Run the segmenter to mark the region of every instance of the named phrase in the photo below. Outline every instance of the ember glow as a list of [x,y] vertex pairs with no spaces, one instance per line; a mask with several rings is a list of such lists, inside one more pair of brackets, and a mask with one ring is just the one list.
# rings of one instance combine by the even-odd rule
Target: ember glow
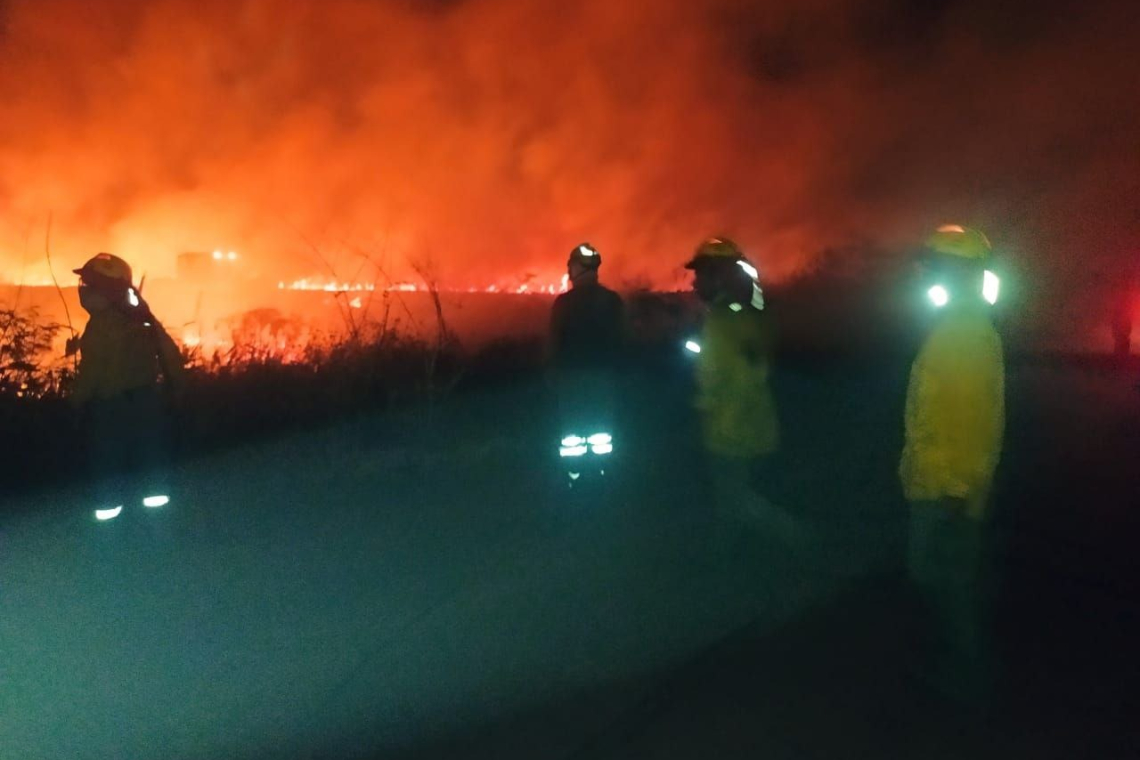
[[[1140,22],[1127,1],[1039,2],[856,0],[662,0],[648,13],[642,5],[590,0],[570,4],[548,0],[331,0],[198,2],[190,0],[0,0],[0,281],[50,284],[44,253],[49,214],[56,273],[61,276],[98,250],[116,251],[151,281],[176,277],[178,255],[198,250],[237,280],[348,293],[423,287],[426,266],[438,287],[460,292],[557,293],[568,250],[586,238],[599,246],[610,282],[672,287],[686,280],[680,266],[696,241],[721,230],[738,240],[770,281],[810,266],[824,249],[899,250],[948,217],[984,229],[1002,252],[1071,292],[1113,272],[1140,245],[1140,157],[1134,147],[1140,116],[1140,68],[1133,63]],[[183,311],[193,311],[197,290],[187,287]]]
[[[279,290],[307,291],[321,291],[330,293],[393,292],[422,293],[431,291],[431,286],[421,283],[403,282],[382,286],[369,282],[342,282],[330,281],[319,278],[303,278],[289,283],[279,281],[277,286]],[[492,284],[481,288],[470,287],[464,288],[453,288],[445,285],[437,288],[443,292],[462,293],[547,294],[552,295],[567,291],[568,277],[563,277],[559,282],[540,284],[528,283],[513,286]]]

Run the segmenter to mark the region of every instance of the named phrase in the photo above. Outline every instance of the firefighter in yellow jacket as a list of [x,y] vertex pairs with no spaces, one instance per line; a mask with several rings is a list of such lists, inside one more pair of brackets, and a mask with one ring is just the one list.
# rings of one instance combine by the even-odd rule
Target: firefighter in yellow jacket
[[[704,446],[708,456],[721,533],[746,526],[786,539],[791,525],[790,518],[761,492],[770,485],[770,473],[764,473],[765,465],[781,445],[776,405],[768,382],[774,338],[757,270],[734,242],[722,236],[704,240],[686,267],[694,271],[694,290],[707,309],[699,340],[689,340],[685,347],[696,356],[697,409],[700,414]],[[718,550],[732,549],[719,545]]]
[[167,438],[168,398],[181,392],[184,370],[180,352],[133,285],[130,265],[117,256],[101,252],[74,272],[80,276],[79,301],[91,317],[79,342],[80,360],[71,402],[83,412],[88,434],[89,458],[97,491],[96,520],[105,521],[118,517],[126,503],[134,501],[151,510],[164,506],[171,500],[164,473]]
[[1001,450],[1004,427],[1004,372],[1002,343],[992,323],[991,307],[997,300],[1000,281],[990,267],[991,245],[980,231],[949,224],[940,228],[928,239],[922,265],[928,305],[935,310],[933,325],[912,367],[905,411],[905,444],[899,470],[904,492],[911,505],[908,562],[910,578],[928,603],[937,632],[934,677],[940,687],[965,695],[980,696],[989,679],[984,624],[984,531],[988,497]]

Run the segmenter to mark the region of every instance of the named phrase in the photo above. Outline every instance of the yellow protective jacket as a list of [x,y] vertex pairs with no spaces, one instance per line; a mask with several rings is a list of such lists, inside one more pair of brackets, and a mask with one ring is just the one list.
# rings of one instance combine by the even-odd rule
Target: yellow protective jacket
[[717,305],[710,310],[703,327],[700,353],[697,357],[697,407],[701,414],[705,447],[710,453],[731,458],[754,458],[772,453],[779,448],[779,427],[776,405],[769,386],[770,359],[774,341],[768,315],[747,306],[737,312],[724,305]]
[[900,476],[906,497],[911,501],[963,499],[971,516],[980,519],[1001,452],[1004,427],[1004,369],[1002,344],[988,315],[981,310],[946,312],[927,338],[912,366],[905,413],[905,446],[901,457]]
[[162,375],[175,392],[181,387],[184,372],[181,355],[177,346],[163,328],[156,324],[147,327],[115,309],[105,309],[93,313],[80,340],[80,361],[72,401],[75,405],[83,405],[91,401],[112,398],[129,391],[155,385]]

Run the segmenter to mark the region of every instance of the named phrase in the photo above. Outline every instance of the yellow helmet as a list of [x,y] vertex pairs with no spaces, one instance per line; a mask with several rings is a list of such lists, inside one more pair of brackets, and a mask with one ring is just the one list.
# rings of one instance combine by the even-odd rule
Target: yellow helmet
[[701,263],[716,259],[734,261],[739,261],[745,258],[743,253],[737,244],[727,237],[721,236],[715,236],[707,239],[700,244],[695,252],[693,257],[685,266],[689,269],[693,269]]
[[100,253],[90,259],[79,269],[72,271],[91,284],[107,284],[114,283],[129,287],[132,282],[132,269],[126,261],[109,253]]
[[926,240],[926,247],[935,253],[953,256],[974,261],[983,261],[989,258],[992,252],[992,247],[988,239],[981,231],[959,225],[942,225]]

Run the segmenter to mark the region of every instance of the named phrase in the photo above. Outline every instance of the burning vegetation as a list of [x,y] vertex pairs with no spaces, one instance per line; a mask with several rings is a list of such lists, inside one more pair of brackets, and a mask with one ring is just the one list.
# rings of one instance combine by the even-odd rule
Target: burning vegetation
[[[2,0],[0,12],[0,281],[43,287],[54,283],[38,244],[50,214],[59,273],[103,249],[121,255],[146,277],[147,298],[189,345],[221,344],[244,313],[267,308],[320,323],[404,295],[427,290],[415,263],[434,261],[434,288],[448,297],[484,293],[549,294],[560,290],[565,250],[586,239],[606,252],[608,281],[671,289],[684,281],[680,265],[694,244],[712,232],[727,231],[755,257],[767,282],[785,280],[816,265],[825,250],[856,247],[866,257],[899,254],[925,230],[951,218],[984,228],[1027,280],[1035,319],[1069,329],[1072,312],[1097,297],[1138,254],[1139,101],[1120,94],[1140,90],[1140,72],[1133,60],[1138,21],[1130,3],[1094,0],[1073,8],[1058,1],[910,3],[899,0],[657,2],[652,13],[601,0],[573,4],[524,0],[278,2],[249,0],[204,5],[190,0]],[[66,322],[50,297],[38,306],[50,322]],[[458,330],[474,307],[451,314]]]
[[395,281],[413,281],[410,261],[430,254],[450,287],[485,288],[532,270],[544,287],[557,282],[563,251],[585,238],[607,251],[616,278],[649,277],[656,286],[672,284],[678,259],[709,232],[728,230],[778,278],[799,269],[826,246],[867,238],[894,245],[950,217],[978,224],[1013,248],[1062,262],[1066,251],[1094,249],[1109,257],[1136,243],[1134,209],[1118,191],[1135,186],[1137,102],[1119,94],[1140,89],[1132,59],[1137,22],[1130,4],[1100,0],[1051,14],[1052,3],[964,1],[931,5],[896,1],[659,2],[652,13],[599,0],[574,4],[517,0],[281,2],[250,0],[205,5],[189,0],[6,0],[0,28],[0,201],[0,261],[6,279],[47,280],[41,261],[23,256],[28,233],[54,212],[61,263],[74,267],[97,250],[112,250],[155,278],[172,275],[177,253],[233,245],[245,269],[285,283],[326,274],[312,263],[309,247],[367,250],[389,263]]

